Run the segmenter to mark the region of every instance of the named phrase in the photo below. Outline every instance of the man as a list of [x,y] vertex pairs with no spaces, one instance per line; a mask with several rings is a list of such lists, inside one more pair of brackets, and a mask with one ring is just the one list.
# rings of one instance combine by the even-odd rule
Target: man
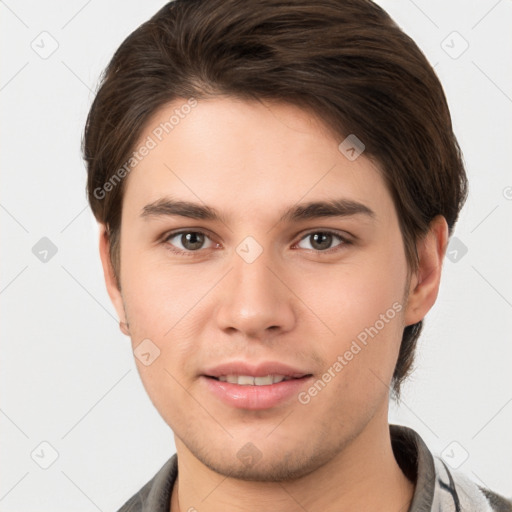
[[107,68],[87,121],[84,142],[90,204],[100,226],[100,251],[108,292],[118,313],[122,331],[130,337],[141,378],[151,400],[174,434],[177,452],[120,511],[195,511],[275,510],[342,511],[512,510],[512,504],[500,495],[480,487],[433,456],[416,431],[387,423],[390,391],[399,399],[401,384],[410,372],[423,319],[437,298],[445,249],[467,194],[466,176],[442,87],[422,53],[381,8],[367,0],[245,0],[175,0],[126,38]]

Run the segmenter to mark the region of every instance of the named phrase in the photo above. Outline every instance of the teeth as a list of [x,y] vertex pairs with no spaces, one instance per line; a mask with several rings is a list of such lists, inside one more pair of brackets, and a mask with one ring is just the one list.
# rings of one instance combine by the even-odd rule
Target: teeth
[[[267,375],[269,376],[259,377],[255,377],[254,380],[254,384],[257,385],[269,385],[273,383],[273,376],[271,375]],[[276,381],[279,382],[279,380]]]
[[282,375],[269,375],[262,377],[257,377],[241,375],[229,375],[225,376],[219,376],[218,379],[219,381],[231,383],[241,385],[254,385],[258,386],[265,385],[269,385],[291,379],[291,377],[286,377]]

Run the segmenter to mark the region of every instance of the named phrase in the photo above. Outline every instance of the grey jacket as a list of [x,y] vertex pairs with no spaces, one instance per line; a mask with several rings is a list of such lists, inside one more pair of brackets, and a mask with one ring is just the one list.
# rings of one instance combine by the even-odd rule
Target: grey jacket
[[[449,468],[440,457],[433,456],[421,437],[413,429],[403,426],[390,424],[390,432],[393,450],[397,462],[406,476],[415,482],[415,490],[409,512],[512,512],[512,500],[491,491],[476,484],[462,473]],[[148,482],[120,508],[118,512],[169,512],[172,489],[177,475],[177,454],[174,454]]]

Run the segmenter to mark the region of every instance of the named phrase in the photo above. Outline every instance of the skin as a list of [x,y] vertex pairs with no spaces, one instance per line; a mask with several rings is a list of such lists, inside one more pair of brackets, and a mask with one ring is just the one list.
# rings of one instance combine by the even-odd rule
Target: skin
[[[408,280],[406,256],[394,204],[377,165],[363,155],[351,162],[337,149],[341,140],[311,113],[287,104],[219,97],[202,101],[128,174],[122,211],[120,291],[117,287],[108,255],[109,247],[104,225],[100,225],[100,251],[108,292],[134,349],[146,338],[160,349],[160,356],[147,366],[136,360],[141,379],[156,409],[173,430],[178,456],[178,479],[172,494],[171,511],[247,511],[262,510],[299,511],[408,511],[415,485],[404,476],[393,455],[387,418],[390,386],[404,327],[422,319],[436,301],[449,229],[443,216],[436,217],[427,236],[418,243],[420,269]],[[403,309],[306,405],[294,398],[264,411],[237,409],[221,402],[207,390],[200,375],[205,368],[233,359],[283,362],[319,377],[345,352],[360,332],[373,324],[397,301]],[[360,202],[372,209],[376,217],[357,215],[278,223],[284,208],[313,200],[337,199],[342,197]],[[144,206],[166,196],[212,206],[225,216],[225,222],[170,216],[140,217]],[[156,112],[141,137],[142,142],[186,100],[180,99]],[[252,236],[264,251],[249,264],[235,250],[246,236]],[[203,230],[207,235],[198,250],[178,236],[164,239],[172,230]],[[237,457],[238,450],[250,441],[261,452],[261,460],[247,468]],[[349,237],[350,245],[334,236],[321,252],[311,235],[328,229]],[[168,250],[171,245],[194,255],[179,255]]]

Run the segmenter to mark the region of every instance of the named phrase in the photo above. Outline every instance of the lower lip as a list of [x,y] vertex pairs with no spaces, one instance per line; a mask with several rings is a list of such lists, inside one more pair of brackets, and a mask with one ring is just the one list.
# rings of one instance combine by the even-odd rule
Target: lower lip
[[271,408],[298,394],[312,378],[312,375],[298,379],[293,379],[269,385],[255,386],[257,385],[239,385],[221,381],[205,376],[200,377],[205,383],[210,391],[226,404],[232,407],[251,410],[261,410]]

